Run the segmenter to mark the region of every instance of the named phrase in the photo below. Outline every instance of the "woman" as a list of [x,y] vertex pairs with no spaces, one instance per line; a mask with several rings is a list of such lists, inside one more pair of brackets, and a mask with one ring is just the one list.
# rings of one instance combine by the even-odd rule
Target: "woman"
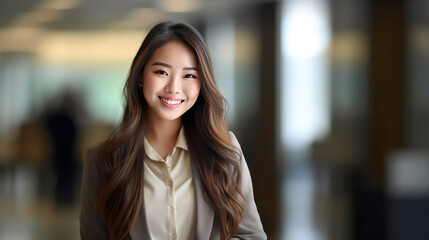
[[216,85],[213,75],[212,64],[207,47],[199,33],[190,24],[165,22],[154,26],[144,40],[134,59],[124,90],[126,104],[122,122],[106,141],[99,146],[89,151],[86,156],[82,184],[82,206],[80,218],[81,239],[257,239],[266,239],[253,197],[253,193],[250,175],[239,145],[234,135],[227,131],[225,117],[225,102]]

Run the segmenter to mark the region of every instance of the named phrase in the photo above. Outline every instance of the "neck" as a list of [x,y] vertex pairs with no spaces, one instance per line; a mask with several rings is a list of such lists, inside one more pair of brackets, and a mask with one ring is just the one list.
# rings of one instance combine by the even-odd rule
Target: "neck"
[[167,154],[171,148],[172,149],[176,143],[180,130],[182,124],[181,122],[181,118],[174,120],[166,120],[154,119],[148,116],[147,127],[146,125],[145,136],[149,142],[158,152],[163,158],[166,150]]

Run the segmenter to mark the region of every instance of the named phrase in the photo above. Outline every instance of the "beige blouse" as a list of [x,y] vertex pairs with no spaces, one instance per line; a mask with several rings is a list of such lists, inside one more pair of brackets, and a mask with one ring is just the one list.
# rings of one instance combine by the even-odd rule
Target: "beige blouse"
[[152,239],[167,239],[172,240],[176,239],[183,240],[194,239],[195,234],[196,216],[196,211],[195,192],[190,159],[186,138],[182,126],[175,146],[165,159],[158,154],[145,138],[145,150],[146,154],[144,160],[144,201],[150,234]]

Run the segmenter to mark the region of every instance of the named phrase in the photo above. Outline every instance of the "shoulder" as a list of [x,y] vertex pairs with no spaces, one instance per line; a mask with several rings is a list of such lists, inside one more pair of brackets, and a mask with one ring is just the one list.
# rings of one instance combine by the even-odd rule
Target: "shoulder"
[[99,144],[100,145],[96,145],[87,150],[84,157],[84,163],[88,165],[90,165],[97,164],[98,162],[99,154],[101,149],[101,145]]
[[87,178],[91,178],[91,180],[96,180],[93,178],[99,178],[100,176],[99,156],[100,150],[101,150],[101,146],[100,144],[93,147],[86,151],[84,158],[84,174]]
[[98,158],[98,156],[102,146],[102,144],[98,144],[94,146],[93,146],[86,151],[85,156],[86,159],[91,158],[91,159],[94,158]]
[[234,147],[236,147],[239,151],[241,155],[241,153],[242,152],[240,144],[237,138],[233,132],[231,131],[229,131],[229,136],[230,140]]
[[237,151],[238,162],[241,168],[243,167],[243,162],[244,160],[244,164],[247,167],[240,144],[237,138],[233,132],[231,131],[229,131],[229,135],[230,139],[231,142],[238,152]]
[[232,131],[229,131],[229,136],[232,144],[235,146],[240,148],[240,145],[235,135]]
[[100,145],[92,148],[87,151],[84,158],[84,162],[82,180],[81,191],[83,203],[89,202],[94,204],[100,186],[101,180],[101,175],[100,167],[98,159],[99,159],[99,152],[101,148]]
[[81,239],[108,239],[108,231],[101,218],[97,210],[97,199],[100,188],[101,176],[99,164],[99,154],[101,147],[98,145],[88,150],[85,155],[84,160],[84,165],[81,188],[81,201],[80,224],[80,233]]

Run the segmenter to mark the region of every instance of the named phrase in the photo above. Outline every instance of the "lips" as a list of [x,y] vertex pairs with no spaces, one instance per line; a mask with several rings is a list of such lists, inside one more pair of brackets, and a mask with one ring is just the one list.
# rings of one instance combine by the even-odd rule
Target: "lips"
[[176,98],[162,97],[160,96],[158,97],[163,105],[169,108],[173,109],[178,107],[186,100]]

